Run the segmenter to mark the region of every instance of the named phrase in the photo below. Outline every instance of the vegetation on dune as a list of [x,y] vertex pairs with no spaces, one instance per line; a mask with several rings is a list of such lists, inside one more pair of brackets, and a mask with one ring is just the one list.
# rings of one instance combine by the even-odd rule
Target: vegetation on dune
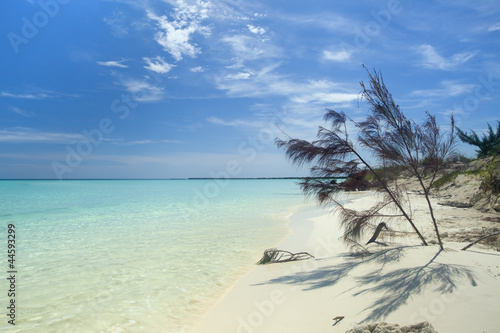
[[[398,183],[391,170],[404,170],[417,178],[427,200],[429,212],[441,249],[443,248],[437,224],[429,197],[431,188],[437,175],[444,167],[447,161],[454,153],[455,141],[453,116],[451,120],[451,131],[446,135],[442,134],[434,116],[428,113],[423,123],[419,124],[406,117],[394,100],[386,87],[381,74],[375,71],[371,73],[365,66],[369,77],[369,83],[360,82],[362,90],[361,95],[369,104],[369,111],[364,121],[356,122],[341,111],[327,110],[324,120],[330,124],[329,128],[319,127],[316,142],[288,137],[286,140],[276,139],[277,146],[283,149],[292,163],[299,165],[313,165],[310,169],[311,177],[304,179],[300,184],[304,193],[315,197],[320,204],[335,203],[340,212],[340,217],[344,233],[343,239],[347,242],[359,241],[365,231],[375,229],[379,222],[402,218],[409,223],[424,245],[428,244],[414,223],[411,216],[411,207],[407,199],[406,192]],[[367,211],[355,211],[347,208],[336,198],[343,188],[325,179],[342,175],[356,175],[368,172],[384,194],[383,198]],[[348,129],[351,125],[357,130],[356,145],[351,139]],[[376,170],[365,155],[366,151],[374,156],[376,165],[382,165]]]
[[495,132],[489,123],[487,124],[488,128],[488,133],[483,135],[480,139],[477,133],[471,130],[470,134],[465,132],[456,126],[458,136],[462,142],[478,147],[478,150],[476,150],[478,158],[497,155],[500,153],[500,121],[497,121],[498,125]]
[[447,173],[446,173],[442,176],[434,181],[433,187],[438,188],[438,189],[454,181],[458,175],[482,176],[485,174],[484,170],[478,169],[474,170],[455,171]]
[[500,159],[495,156],[489,161],[484,172],[483,189],[486,191],[490,191],[495,194],[500,193]]

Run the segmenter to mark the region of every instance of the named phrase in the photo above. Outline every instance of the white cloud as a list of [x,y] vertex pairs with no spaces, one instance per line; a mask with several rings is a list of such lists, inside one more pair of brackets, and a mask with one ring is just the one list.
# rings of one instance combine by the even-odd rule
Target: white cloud
[[71,144],[80,140],[85,140],[86,138],[81,134],[66,133],[54,132],[45,132],[30,128],[20,127],[10,129],[0,130],[0,142],[15,143],[50,143],[67,144]]
[[205,72],[205,69],[201,66],[198,66],[190,68],[190,71],[195,73],[200,72]]
[[334,52],[326,50],[324,51],[323,52],[323,57],[325,60],[329,60],[339,62],[344,62],[349,61],[353,53],[352,51],[347,51],[345,50]]
[[121,60],[119,61],[97,61],[97,65],[98,64],[102,66],[109,67],[128,68],[128,66],[122,63],[126,60]]
[[226,75],[225,78],[227,80],[243,80],[248,79],[255,74],[249,71],[245,71],[247,72],[241,72],[233,74]]
[[449,109],[446,109],[437,113],[444,115],[448,117],[454,115],[452,116],[457,116],[468,115],[468,111],[467,113],[461,106],[457,105],[456,106]]
[[176,144],[181,142],[177,140],[154,140],[144,139],[146,140],[126,141],[116,141],[112,142],[112,144],[121,145],[126,145],[124,146],[131,145],[142,145],[149,144],[168,143],[174,143]]
[[227,37],[222,38],[222,41],[230,45],[234,53],[238,59],[247,60],[254,60],[264,58],[273,58],[280,57],[283,53],[281,48],[275,45],[263,41],[260,37],[243,35],[239,34],[240,35],[225,36]]
[[458,96],[472,92],[475,86],[474,84],[464,84],[458,83],[454,81],[445,80],[440,82],[440,83],[443,88],[423,90],[414,90],[411,94],[416,96],[431,97],[440,97],[445,98]]
[[448,58],[446,58],[438,54],[434,47],[428,44],[421,44],[416,50],[424,57],[422,64],[424,68],[434,69],[449,70],[468,61],[470,59],[476,54],[469,52],[459,53],[455,54]]
[[28,112],[17,107],[13,107],[12,110],[16,113],[25,117],[31,117],[31,114]]
[[488,31],[495,31],[500,30],[500,23],[497,23],[493,25],[488,28]]
[[19,99],[43,99],[51,97],[48,94],[44,93],[21,93],[19,94],[2,91],[0,94],[1,97],[5,97]]
[[257,35],[261,35],[265,34],[266,30],[266,29],[259,26],[247,25],[248,28],[250,32]]
[[161,100],[163,96],[163,88],[155,86],[147,82],[139,80],[133,79],[122,80],[122,83],[126,88],[132,95],[132,99],[139,102],[149,102],[154,101]]
[[219,89],[226,90],[230,96],[241,97],[285,96],[295,103],[333,104],[344,104],[357,100],[358,94],[350,89],[342,86],[338,83],[327,80],[310,80],[303,82],[296,82],[284,76],[272,73],[277,68],[278,64],[274,64],[269,66],[264,67],[258,71],[252,71],[248,70],[226,75],[221,78],[216,78],[216,82]]
[[106,16],[103,20],[111,29],[112,34],[114,37],[121,38],[125,37],[128,33],[129,32],[128,27],[124,13],[118,10],[114,10],[111,16],[107,17]]
[[143,67],[147,69],[162,74],[167,73],[176,65],[168,64],[162,57],[158,56],[154,58],[151,58],[145,57],[142,59],[146,62],[146,66]]
[[303,104],[312,102],[319,103],[344,103],[354,101],[359,98],[359,94],[349,93],[338,93],[320,92],[310,94],[304,94],[290,98],[294,102]]
[[150,19],[156,21],[159,28],[155,36],[155,40],[177,61],[182,60],[184,56],[196,57],[201,51],[197,44],[192,41],[194,34],[200,34],[208,38],[211,31],[209,27],[202,25],[202,21],[208,18],[208,10],[211,4],[208,2],[197,1],[192,4],[188,4],[184,1],[180,0],[177,7],[174,12],[171,20],[166,16],[158,16],[148,10],[147,15]]
[[37,100],[53,98],[78,98],[82,96],[75,94],[64,93],[43,89],[34,89],[28,92],[18,93],[14,93],[7,91],[0,91],[0,97],[12,98],[17,99],[33,99]]
[[281,19],[288,21],[287,24],[291,24],[296,27],[298,26],[302,26],[308,29],[310,28],[326,30],[328,33],[343,34],[350,36],[354,36],[357,30],[363,30],[366,23],[365,21],[358,21],[349,16],[340,14],[332,11],[323,11],[325,12],[311,15],[303,13],[289,14],[281,16]]
[[206,121],[212,124],[231,127],[241,127],[262,128],[269,126],[263,121],[253,121],[237,119],[237,120],[226,121],[217,117],[209,117]]

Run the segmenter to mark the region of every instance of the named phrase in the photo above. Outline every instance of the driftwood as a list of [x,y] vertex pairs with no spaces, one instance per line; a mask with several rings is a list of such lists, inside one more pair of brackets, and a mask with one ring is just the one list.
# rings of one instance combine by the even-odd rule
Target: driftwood
[[262,264],[282,262],[301,260],[313,258],[315,257],[306,252],[292,253],[288,251],[283,250],[279,250],[275,248],[271,248],[273,249],[268,249],[264,251],[263,257],[261,259],[257,264]]
[[373,235],[369,241],[365,244],[367,245],[373,242],[375,242],[380,233],[383,227],[384,228],[387,230],[389,230],[385,222],[381,222],[377,227]]
[[333,318],[333,320],[334,322],[332,326],[334,326],[338,324],[338,323],[346,317],[343,316],[337,316]]
[[482,240],[483,240],[492,236],[500,234],[500,231],[496,231],[496,232],[490,234],[482,237],[466,246],[460,250],[467,250],[469,248]]

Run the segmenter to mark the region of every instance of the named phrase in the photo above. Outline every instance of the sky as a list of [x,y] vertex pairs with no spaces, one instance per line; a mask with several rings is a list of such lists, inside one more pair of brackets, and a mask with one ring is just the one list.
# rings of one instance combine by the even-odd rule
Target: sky
[[[292,137],[313,140],[327,108],[342,111],[354,119],[363,119],[369,109],[366,101],[360,99],[360,81],[367,81],[367,73],[362,66],[382,72],[387,87],[405,114],[418,123],[428,110],[446,130],[452,113],[459,128],[483,133],[490,122],[495,128],[499,115],[500,87],[500,2],[496,0],[421,1],[401,0],[376,1],[210,0],[86,0],[2,0],[0,4],[0,179],[64,179],[306,176],[309,169],[292,166],[273,141],[277,137]],[[469,158],[475,156],[474,147],[460,144],[458,150]]]

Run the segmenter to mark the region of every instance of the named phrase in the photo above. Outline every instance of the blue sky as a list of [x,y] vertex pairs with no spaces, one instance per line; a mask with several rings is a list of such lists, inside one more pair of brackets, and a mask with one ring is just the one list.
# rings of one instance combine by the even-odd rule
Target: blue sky
[[[360,81],[368,79],[362,65],[382,71],[387,86],[405,113],[418,122],[428,110],[446,127],[450,113],[454,114],[459,128],[484,132],[487,122],[495,125],[499,117],[500,85],[500,4],[497,0],[453,1],[347,1],[317,0],[313,1],[167,0],[162,1],[102,0],[5,0],[0,2],[0,178],[154,178],[223,176],[244,177],[307,175],[307,169],[295,169],[272,142],[283,131],[294,137],[313,139],[326,108],[344,111],[357,120],[367,112],[366,101],[359,101]],[[460,151],[469,156],[474,156],[474,147],[459,145]]]

